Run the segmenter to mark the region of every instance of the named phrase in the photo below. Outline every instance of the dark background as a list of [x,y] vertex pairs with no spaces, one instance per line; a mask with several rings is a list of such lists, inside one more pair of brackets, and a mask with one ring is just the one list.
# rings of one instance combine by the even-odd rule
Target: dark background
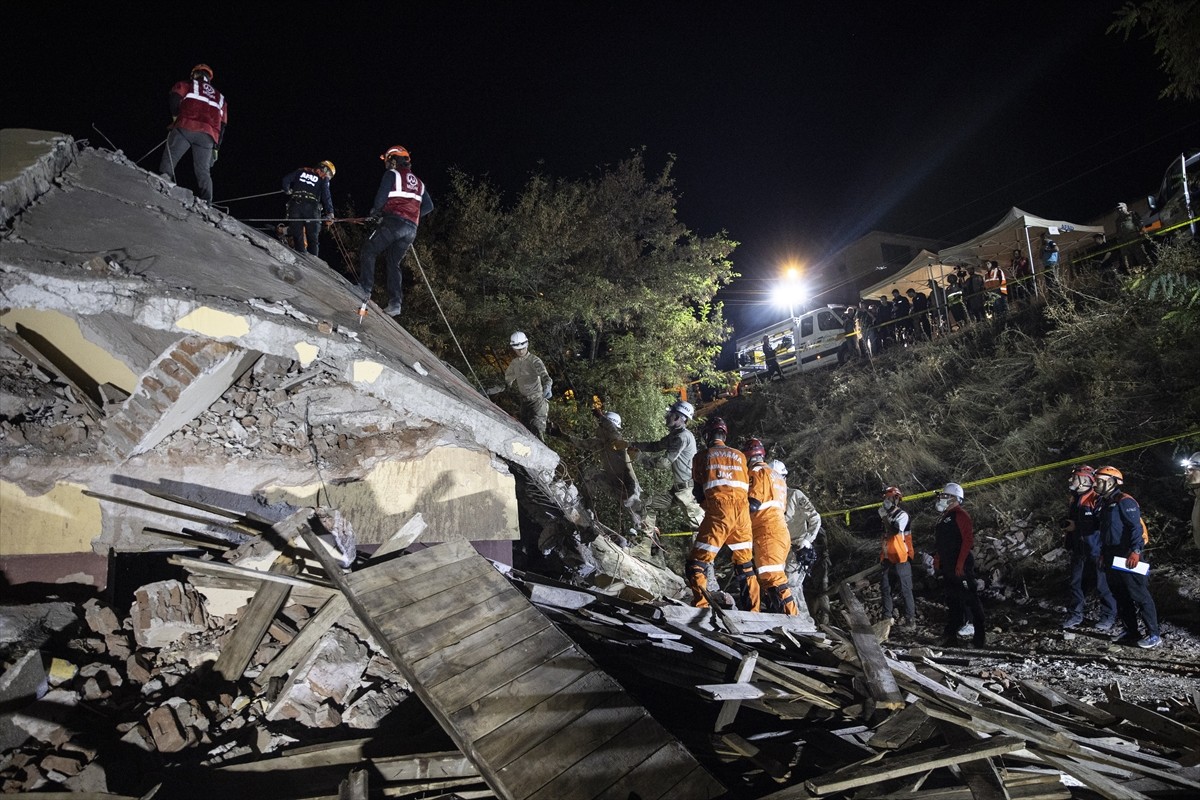
[[[578,3],[106,4],[101,8],[27,2],[6,4],[0,126],[56,129],[107,147],[97,128],[131,159],[139,159],[166,137],[168,88],[198,62],[208,63],[230,104],[229,132],[213,175],[217,202],[275,190],[286,172],[327,158],[335,162],[334,201],[367,211],[380,176],[379,154],[393,143],[406,146],[436,202],[453,166],[515,192],[532,172],[583,178],[643,147],[652,172],[675,154],[679,219],[702,235],[724,230],[741,245],[732,257],[742,277],[722,293],[729,316],[743,330],[783,317],[770,292],[784,262],[799,261],[817,284],[822,259],[871,229],[961,241],[989,226],[1013,205],[1039,215],[1085,223],[1156,189],[1170,157],[1200,144],[1198,104],[1157,99],[1166,82],[1149,42],[1105,33],[1118,2],[1081,3]],[[282,198],[228,201],[230,212],[247,221],[281,216]],[[184,157],[180,181],[192,187],[190,158]],[[157,171],[159,150],[140,162]]]

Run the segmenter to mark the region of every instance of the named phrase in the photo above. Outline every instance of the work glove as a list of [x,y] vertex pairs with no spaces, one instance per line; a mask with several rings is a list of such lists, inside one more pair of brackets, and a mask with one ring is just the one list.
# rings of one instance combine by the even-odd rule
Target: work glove
[[618,439],[610,443],[610,449],[617,451],[628,450],[630,449],[628,443],[623,440]]
[[376,225],[381,224],[383,217],[379,214],[373,214],[368,217],[368,221]]
[[1126,562],[1126,567],[1131,570],[1137,568],[1140,562],[1140,554],[1137,552],[1132,552],[1127,555]]
[[217,162],[219,155],[219,148],[213,148],[212,163],[214,166]]
[[327,214],[324,219],[324,224],[326,228],[331,228],[334,222],[334,218],[332,214]]

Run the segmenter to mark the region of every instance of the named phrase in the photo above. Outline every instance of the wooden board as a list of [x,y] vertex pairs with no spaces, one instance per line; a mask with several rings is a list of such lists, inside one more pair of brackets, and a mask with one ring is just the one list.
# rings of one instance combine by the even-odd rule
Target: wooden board
[[[655,800],[684,785],[692,798],[719,797],[725,790],[656,722],[465,541],[444,543],[371,566],[348,576],[335,575],[354,610],[427,706],[500,799],[546,798],[590,800],[621,781],[634,786],[644,800]],[[652,761],[656,766],[651,774],[639,767]]]

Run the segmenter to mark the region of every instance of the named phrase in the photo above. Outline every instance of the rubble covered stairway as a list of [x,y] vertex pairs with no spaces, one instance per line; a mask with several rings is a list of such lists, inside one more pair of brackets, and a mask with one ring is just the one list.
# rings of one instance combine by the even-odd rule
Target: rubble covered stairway
[[[724,796],[724,790],[674,738],[465,541],[441,544],[344,575],[331,560],[325,566],[341,587],[353,609],[465,755],[471,759],[497,795],[506,800],[625,800],[633,793],[645,800],[694,800]],[[309,530],[303,533],[318,554],[325,553]]]

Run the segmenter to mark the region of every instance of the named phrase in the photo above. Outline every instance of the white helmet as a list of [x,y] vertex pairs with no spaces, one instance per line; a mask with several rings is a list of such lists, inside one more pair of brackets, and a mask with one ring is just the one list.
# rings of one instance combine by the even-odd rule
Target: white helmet
[[614,427],[618,430],[620,430],[622,425],[622,419],[619,414],[612,412],[605,412],[604,417],[611,422]]
[[511,334],[509,342],[511,348],[518,349],[528,347],[528,338],[524,332],[518,331]]
[[770,464],[771,470],[781,476],[788,476],[788,471],[786,465],[781,460],[775,459]]
[[674,412],[684,416],[688,421],[694,418],[694,409],[693,405],[685,401],[680,401],[675,403],[669,408],[669,412]]
[[950,495],[956,497],[960,502],[964,500],[964,492],[962,488],[959,484],[951,482],[946,484],[942,491],[943,494]]

